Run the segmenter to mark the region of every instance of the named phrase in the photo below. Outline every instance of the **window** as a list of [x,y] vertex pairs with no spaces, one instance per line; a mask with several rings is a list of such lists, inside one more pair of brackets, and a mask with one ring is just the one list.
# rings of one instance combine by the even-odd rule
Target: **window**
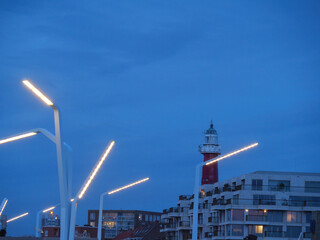
[[157,216],[157,221],[160,221],[160,216]]
[[95,222],[90,222],[90,226],[93,227],[95,227]]
[[48,237],[48,230],[45,230],[44,235],[46,237]]
[[152,215],[149,215],[149,220],[151,223],[152,219]]
[[107,222],[106,223],[106,227],[109,229],[116,228],[116,222],[114,221],[109,221]]
[[149,215],[145,214],[145,221],[148,221],[148,216]]
[[287,222],[290,223],[301,223],[302,221],[302,214],[301,212],[289,211],[287,213]]
[[227,210],[227,221],[231,221],[231,210]]
[[258,210],[250,209],[249,211],[248,209],[247,221],[265,221],[266,219],[266,214],[264,210]]
[[107,213],[103,213],[103,219],[106,220],[115,220],[117,217],[117,213],[105,212]]
[[319,207],[320,205],[320,197],[316,197],[298,196],[290,196],[289,199],[289,206],[314,206]]
[[142,214],[139,214],[139,217],[138,217],[141,222],[142,219]]
[[239,194],[235,195],[233,195],[233,203],[234,205],[238,205],[239,203]]
[[306,223],[310,223],[311,219],[311,212],[306,212]]
[[253,195],[253,205],[276,205],[275,195]]
[[92,213],[91,211],[90,216],[90,220],[95,220],[95,213]]
[[226,225],[226,236],[230,236],[231,234],[231,225]]
[[243,225],[232,225],[232,236],[243,236]]
[[293,238],[298,238],[302,230],[302,228],[297,226],[288,226],[287,229],[287,233],[286,237]]
[[268,190],[270,191],[274,191],[289,192],[290,190],[290,181],[280,180],[269,180],[268,185]]
[[263,181],[260,179],[252,179],[252,190],[255,190],[262,191]]
[[268,237],[283,237],[282,226],[264,226],[265,236]]
[[232,212],[232,220],[235,221],[243,221],[244,219],[244,210],[240,209],[233,209]]
[[277,211],[269,210],[267,213],[267,221],[272,222],[282,222],[283,220],[283,212],[281,211]]
[[245,179],[242,179],[241,181],[242,189],[245,190]]
[[262,236],[263,232],[263,225],[249,225],[248,228],[248,233],[251,234],[258,236]]
[[306,181],[305,184],[305,192],[307,192],[320,193],[320,182],[316,181]]

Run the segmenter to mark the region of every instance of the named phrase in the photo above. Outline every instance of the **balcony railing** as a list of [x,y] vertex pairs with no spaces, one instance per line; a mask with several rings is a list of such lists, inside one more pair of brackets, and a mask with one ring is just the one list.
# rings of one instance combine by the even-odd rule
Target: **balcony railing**
[[217,217],[208,217],[208,222],[211,223],[219,223],[219,218]]
[[246,221],[267,221],[267,216],[265,215],[247,215],[246,217]]
[[264,234],[265,237],[285,237],[286,233],[281,231],[265,231]]
[[175,228],[173,229],[177,228],[177,224],[175,223],[163,223],[161,227],[162,229]]
[[191,200],[193,197],[193,195],[180,195],[179,198],[179,200]]
[[190,227],[190,222],[184,221],[180,221],[179,223],[179,227]]

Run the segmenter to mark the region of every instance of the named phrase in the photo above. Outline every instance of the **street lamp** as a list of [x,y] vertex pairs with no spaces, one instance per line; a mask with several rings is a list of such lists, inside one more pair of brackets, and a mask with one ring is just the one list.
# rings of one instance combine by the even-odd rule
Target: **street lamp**
[[23,84],[27,87],[39,98],[45,103],[53,109],[54,113],[55,132],[56,144],[57,158],[58,168],[59,186],[60,192],[61,214],[61,225],[60,223],[61,231],[60,236],[61,240],[67,240],[69,223],[70,205],[68,199],[71,195],[71,182],[67,182],[69,181],[68,175],[71,175],[72,170],[70,166],[68,167],[64,160],[62,156],[61,138],[60,129],[60,120],[58,107],[56,105],[28,80],[22,80]]
[[75,225],[77,204],[78,200],[82,198],[99,170],[106,159],[111,150],[115,143],[115,141],[112,141],[108,146],[104,152],[91,171],[89,175],[77,194],[73,200],[71,200],[72,202],[71,212],[70,219],[69,239],[69,240],[73,240],[74,238]]
[[149,178],[145,178],[141,180],[140,180],[124,186],[111,191],[102,193],[100,196],[99,212],[98,229],[98,240],[101,240],[102,228],[102,220],[103,202],[103,197],[108,194],[109,195],[110,195],[128,188],[132,187],[136,185],[144,182],[149,180]]
[[250,145],[230,153],[214,159],[204,162],[201,163],[196,166],[195,182],[194,189],[194,197],[193,216],[192,239],[193,240],[197,240],[198,230],[198,214],[199,194],[199,190],[200,186],[201,178],[202,167],[205,165],[209,165],[216,162],[220,161],[224,159],[235,155],[239,153],[250,149],[257,146],[258,144],[259,143],[255,143]]
[[41,218],[42,213],[45,213],[54,209],[61,204],[58,204],[56,205],[43,210],[37,212],[36,223],[36,230],[35,237],[41,237],[40,233],[41,233],[40,229],[41,231],[40,224],[41,226],[41,221],[40,216]]

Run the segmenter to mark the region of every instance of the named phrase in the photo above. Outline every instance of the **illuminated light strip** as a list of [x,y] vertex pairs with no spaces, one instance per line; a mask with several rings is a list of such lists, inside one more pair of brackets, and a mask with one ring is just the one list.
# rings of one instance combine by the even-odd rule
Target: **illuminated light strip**
[[1,144],[17,140],[28,137],[32,136],[37,134],[37,132],[31,132],[29,133],[28,133],[12,137],[0,140],[0,144]]
[[104,161],[108,155],[115,143],[113,140],[107,148],[103,155],[100,159],[97,165],[96,165],[89,178],[83,189],[79,195],[78,198],[81,199],[94,178],[101,166]]
[[12,218],[8,220],[7,219],[7,223],[8,223],[15,220],[23,217],[29,214],[28,212],[23,214],[22,214],[16,217]]
[[145,178],[141,180],[135,182],[119,188],[111,191],[107,193],[110,195],[123,190],[129,188],[133,186],[149,180],[149,178]]
[[221,157],[215,159],[206,163],[205,165],[207,165],[211,164],[215,162],[217,162],[223,159],[230,157],[239,153],[245,151],[249,149],[257,146],[258,144],[259,143],[256,143],[252,144],[246,147],[242,148],[238,150],[225,155]]
[[48,208],[42,211],[44,213],[45,213],[52,210],[56,208],[56,206],[55,206]]
[[8,200],[7,198],[0,212],[0,216],[1,216],[4,209],[8,201]]
[[50,106],[54,105],[52,101],[48,98],[39,90],[32,84],[27,80],[24,80],[22,81],[24,85],[25,85],[32,91],[43,101],[48,105]]

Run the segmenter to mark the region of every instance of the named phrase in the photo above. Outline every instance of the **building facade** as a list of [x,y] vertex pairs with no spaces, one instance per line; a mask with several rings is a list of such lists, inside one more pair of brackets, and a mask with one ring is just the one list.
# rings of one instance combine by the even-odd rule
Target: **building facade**
[[[310,220],[312,212],[320,210],[320,173],[308,173],[274,172],[260,171],[243,175],[223,182],[218,182],[218,165],[216,164],[210,169],[203,168],[202,183],[199,195],[199,203],[198,228],[198,239],[233,240],[243,239],[249,235],[255,235],[259,239],[274,240],[297,239],[302,231],[304,234],[304,239],[311,239],[310,226]],[[166,233],[167,240],[188,240],[192,238],[193,205],[193,195],[180,195],[177,206],[163,210],[162,221],[163,222],[161,231]],[[220,154],[220,147],[218,143],[218,136],[216,131],[211,124],[209,129],[205,133],[205,142],[199,147],[200,153],[204,155],[204,162],[216,157]]]
[[[211,186],[202,186],[199,202],[199,239],[242,239],[250,234],[255,235],[260,239],[269,240],[280,240],[298,238],[301,232],[304,232],[304,239],[311,239],[310,226],[310,220],[312,212],[320,210],[320,174],[316,173],[300,173],[278,172],[270,172],[258,171],[225,181],[216,183]],[[161,231],[166,232],[168,240],[184,240],[191,239],[192,234],[191,230],[193,217],[193,196],[180,196],[177,207],[163,210],[162,218],[164,223]]]
[[[157,212],[153,212],[133,210],[103,210],[102,217],[102,225],[104,229],[104,239],[112,239],[124,231],[133,230],[140,226],[143,226],[157,222],[160,222],[161,217],[161,213]],[[98,225],[99,214],[99,210],[88,210],[88,225],[93,227],[97,227]]]

